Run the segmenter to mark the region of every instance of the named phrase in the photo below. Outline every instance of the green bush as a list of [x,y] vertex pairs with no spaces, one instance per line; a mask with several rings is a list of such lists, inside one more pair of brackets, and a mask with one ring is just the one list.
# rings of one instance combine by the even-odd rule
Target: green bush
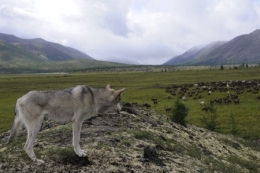
[[188,114],[189,109],[178,99],[175,102],[175,104],[173,108],[172,109],[172,114],[170,115],[170,119],[174,122],[180,124],[184,126],[186,126],[186,118]]
[[212,131],[215,131],[216,130],[219,123],[217,122],[218,116],[216,108],[213,106],[208,106],[207,108],[206,115],[203,115],[201,119],[202,124],[204,125],[206,129],[208,129]]
[[153,134],[152,133],[148,131],[138,130],[133,130],[132,133],[133,133],[135,138],[138,139],[148,139],[148,140],[153,138]]

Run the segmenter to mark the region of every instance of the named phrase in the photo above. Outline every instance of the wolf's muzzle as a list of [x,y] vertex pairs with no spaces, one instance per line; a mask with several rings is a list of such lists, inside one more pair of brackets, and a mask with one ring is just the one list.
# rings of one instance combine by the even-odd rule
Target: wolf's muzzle
[[121,106],[119,102],[116,106],[116,111],[119,113],[121,110]]

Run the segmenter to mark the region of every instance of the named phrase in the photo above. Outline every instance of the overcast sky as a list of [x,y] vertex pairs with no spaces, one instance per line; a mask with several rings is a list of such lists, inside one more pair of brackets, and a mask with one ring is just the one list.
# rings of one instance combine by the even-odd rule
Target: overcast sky
[[215,41],[227,41],[239,35],[250,33],[256,29],[260,28],[260,0],[0,0],[0,32],[15,35],[22,38],[42,38],[48,41],[55,42],[71,47],[75,48],[85,53],[98,60],[124,59],[138,62],[142,64],[161,64],[173,57],[184,52],[194,46],[203,45]]

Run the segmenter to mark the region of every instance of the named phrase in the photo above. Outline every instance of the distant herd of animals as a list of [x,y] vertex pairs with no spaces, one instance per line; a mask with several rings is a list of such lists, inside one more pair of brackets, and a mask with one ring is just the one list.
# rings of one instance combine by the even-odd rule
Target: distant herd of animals
[[[246,92],[250,92],[256,95],[256,98],[260,100],[260,95],[257,95],[259,92],[260,88],[260,80],[237,80],[233,81],[228,81],[208,82],[204,82],[193,84],[173,84],[167,87],[166,88],[166,92],[169,93],[168,99],[173,99],[171,98],[176,97],[183,100],[193,99],[194,100],[199,100],[199,103],[202,107],[201,111],[206,111],[206,112],[210,109],[208,108],[210,107],[205,105],[223,104],[233,104],[231,103],[238,105],[240,102],[240,95],[241,95]],[[212,98],[206,102],[203,98],[202,93],[206,94],[210,97],[214,92],[218,92],[225,93],[223,98],[223,94],[214,94],[213,98]],[[159,102],[157,98],[151,98],[152,103],[154,104],[158,104]],[[151,105],[147,103],[145,103],[142,105],[148,108],[152,106]],[[170,112],[172,108],[166,107],[165,108],[165,112]],[[221,97],[215,97],[219,95],[221,95]]]

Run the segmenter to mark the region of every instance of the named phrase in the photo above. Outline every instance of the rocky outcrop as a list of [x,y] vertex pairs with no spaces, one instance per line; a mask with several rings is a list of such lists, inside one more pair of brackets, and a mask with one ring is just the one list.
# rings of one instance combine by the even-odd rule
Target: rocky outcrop
[[76,156],[71,146],[72,140],[71,124],[67,123],[59,124],[46,119],[43,124],[42,131],[37,135],[34,148],[37,156],[45,161],[45,164],[38,164],[31,161],[22,149],[26,139],[26,132],[24,128],[12,144],[6,145],[9,132],[1,134],[0,149],[0,172],[95,172],[99,173],[106,172],[116,173],[123,172],[130,172],[134,173],[145,172],[160,172],[164,173],[171,172],[195,172],[199,173],[210,172],[260,172],[260,147],[258,141],[246,141],[242,139],[209,131],[205,129],[189,125],[185,127],[174,123],[169,120],[166,115],[160,115],[151,110],[135,104],[126,103],[120,113],[112,112],[92,117],[84,122],[81,135],[81,144],[82,148],[88,151],[87,157],[81,158]]

